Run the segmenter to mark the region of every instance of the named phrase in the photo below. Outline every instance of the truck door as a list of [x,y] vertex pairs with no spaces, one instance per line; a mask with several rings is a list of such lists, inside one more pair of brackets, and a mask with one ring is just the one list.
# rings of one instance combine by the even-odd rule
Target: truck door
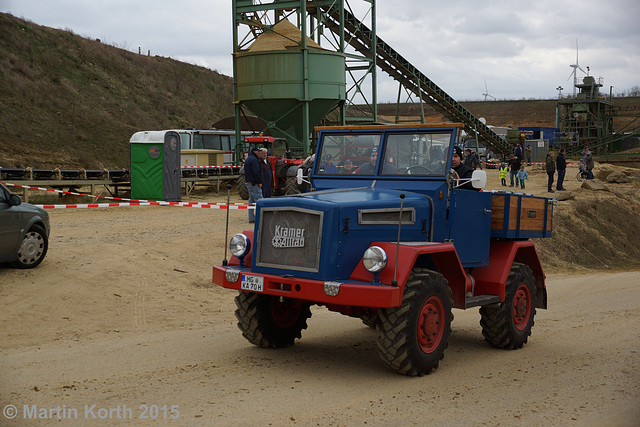
[[487,192],[459,189],[454,189],[451,194],[448,224],[449,228],[449,239],[452,239],[461,262],[464,267],[484,266],[488,265],[489,258],[491,216],[491,206],[492,194]]

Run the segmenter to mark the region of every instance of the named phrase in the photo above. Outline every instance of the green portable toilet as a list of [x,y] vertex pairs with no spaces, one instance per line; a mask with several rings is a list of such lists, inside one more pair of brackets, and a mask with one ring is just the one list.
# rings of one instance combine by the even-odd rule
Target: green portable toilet
[[131,198],[144,200],[167,201],[181,201],[181,182],[180,135],[174,131],[142,131],[134,134],[130,139],[131,159],[130,173],[131,177]]

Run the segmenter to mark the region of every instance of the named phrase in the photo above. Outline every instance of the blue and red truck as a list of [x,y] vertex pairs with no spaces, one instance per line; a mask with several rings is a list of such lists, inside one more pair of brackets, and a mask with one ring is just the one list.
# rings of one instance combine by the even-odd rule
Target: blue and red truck
[[536,309],[547,309],[547,296],[544,271],[531,238],[551,237],[554,200],[513,192],[482,191],[487,178],[483,171],[475,171],[471,178],[462,179],[452,173],[452,156],[462,128],[460,123],[317,127],[318,143],[311,176],[312,192],[258,201],[254,229],[235,234],[228,242],[232,257],[213,269],[213,283],[240,292],[236,298],[238,326],[247,340],[258,347],[275,348],[291,346],[307,326],[311,305],[319,305],[344,315],[361,318],[365,324],[376,328],[379,354],[384,363],[400,374],[422,376],[437,368],[447,347],[453,318],[452,309],[479,307],[483,337],[493,346],[508,349],[520,349],[531,335]]

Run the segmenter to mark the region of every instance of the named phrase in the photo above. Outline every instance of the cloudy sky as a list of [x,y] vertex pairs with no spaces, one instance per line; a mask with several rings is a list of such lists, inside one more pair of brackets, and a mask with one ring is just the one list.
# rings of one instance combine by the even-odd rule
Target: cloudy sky
[[[461,101],[484,99],[487,92],[498,99],[552,98],[558,95],[557,87],[562,86],[565,93],[572,91],[571,66],[576,61],[576,39],[579,46],[579,65],[596,77],[603,77],[603,91],[618,94],[640,84],[640,0],[534,0],[451,0],[377,0],[378,36],[454,98]],[[0,0],[0,10],[41,25],[63,29],[135,52],[142,51],[200,65],[231,76],[232,31],[231,0]],[[396,101],[398,86],[380,72],[379,83],[379,101]],[[365,5],[361,0],[349,0],[356,11]]]

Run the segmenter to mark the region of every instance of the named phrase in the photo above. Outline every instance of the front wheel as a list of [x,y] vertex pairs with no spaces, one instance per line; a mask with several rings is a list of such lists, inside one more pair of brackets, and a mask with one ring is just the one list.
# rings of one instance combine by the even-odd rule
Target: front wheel
[[379,310],[379,319],[377,324],[378,338],[377,342],[380,357],[391,369],[400,374],[415,376],[421,376],[429,373],[438,366],[439,362],[444,356],[444,352],[448,345],[448,339],[451,333],[452,313],[453,302],[447,280],[439,273],[424,268],[414,268],[404,288],[402,304],[398,307]]
[[265,348],[281,348],[293,345],[296,338],[301,338],[301,331],[307,328],[307,319],[311,317],[310,307],[308,303],[300,300],[269,295],[241,291],[235,299],[237,309],[235,313],[238,320],[238,326],[245,338],[254,345]]
[[505,287],[505,301],[497,306],[485,306],[480,309],[482,332],[485,340],[495,347],[506,349],[518,349],[523,347],[531,333],[534,322],[536,298],[535,280],[531,269],[526,265],[518,263],[513,263]]
[[23,269],[33,268],[40,264],[46,255],[48,248],[48,238],[45,230],[41,227],[37,225],[33,225],[27,233],[21,243],[18,253],[18,259],[11,264],[15,267]]

